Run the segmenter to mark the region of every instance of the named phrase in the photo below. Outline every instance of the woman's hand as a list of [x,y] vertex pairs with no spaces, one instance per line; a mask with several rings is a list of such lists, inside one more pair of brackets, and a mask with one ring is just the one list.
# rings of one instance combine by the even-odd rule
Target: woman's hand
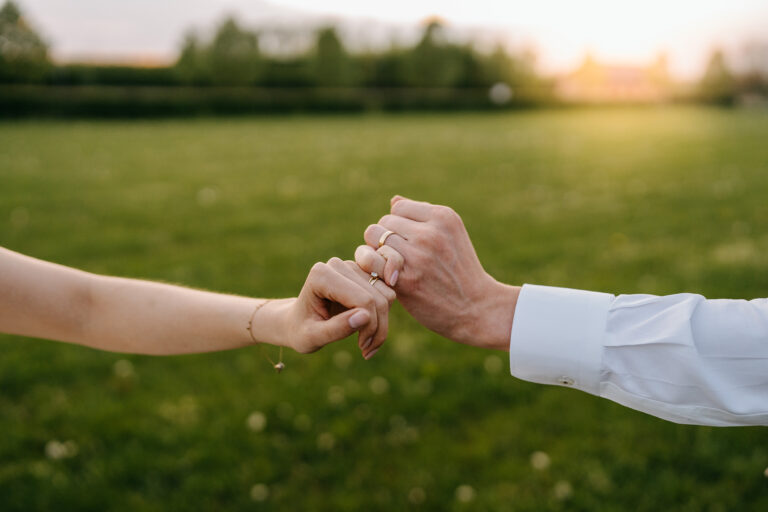
[[[271,301],[258,311],[254,323],[254,331],[258,340],[288,346],[301,353],[311,353],[330,343],[344,338],[358,331],[358,344],[365,358],[370,359],[387,338],[389,308],[396,297],[395,292],[381,280],[369,285],[370,275],[361,270],[355,262],[332,258],[326,263],[318,263],[313,266],[298,297],[294,299]],[[270,324],[266,316],[281,319],[274,329],[261,330],[259,326],[265,327]]]

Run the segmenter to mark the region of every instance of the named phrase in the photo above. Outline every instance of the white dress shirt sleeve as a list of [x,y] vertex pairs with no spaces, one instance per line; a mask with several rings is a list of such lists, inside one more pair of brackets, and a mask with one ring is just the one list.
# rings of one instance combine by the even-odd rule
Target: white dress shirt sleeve
[[741,425],[768,425],[768,299],[742,300],[708,300],[696,294],[680,294],[667,296],[610,294],[533,285],[524,285],[518,298],[510,340],[510,365],[512,375],[529,381],[573,387],[670,421],[681,423],[722,426]]

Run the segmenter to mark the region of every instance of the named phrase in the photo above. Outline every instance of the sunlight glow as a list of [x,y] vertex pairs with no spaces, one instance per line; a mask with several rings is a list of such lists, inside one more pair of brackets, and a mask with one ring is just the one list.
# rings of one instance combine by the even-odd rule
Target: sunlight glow
[[250,24],[341,22],[358,25],[363,39],[371,36],[370,26],[412,28],[431,16],[438,16],[453,26],[484,33],[511,46],[534,48],[538,52],[541,72],[559,72],[573,70],[588,52],[600,62],[641,65],[649,63],[662,51],[668,53],[671,72],[688,77],[700,72],[711,49],[716,46],[737,50],[748,41],[765,40],[768,23],[768,3],[764,0],[743,0],[737,3],[727,0],[650,0],[632,3],[601,0],[523,2],[491,0],[458,1],[452,0],[391,0],[385,3],[350,0],[282,0],[264,1],[242,0],[132,0],[80,0],[74,3],[55,0],[16,0],[54,45],[54,54],[65,61],[83,55],[170,60],[175,57],[184,32],[193,27],[204,27],[230,13]]

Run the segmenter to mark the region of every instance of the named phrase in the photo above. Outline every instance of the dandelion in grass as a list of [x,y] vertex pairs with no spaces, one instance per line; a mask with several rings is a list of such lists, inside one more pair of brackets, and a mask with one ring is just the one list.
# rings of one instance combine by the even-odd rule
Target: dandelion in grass
[[45,453],[48,458],[52,460],[56,460],[70,458],[76,456],[79,450],[78,446],[74,441],[70,440],[62,442],[54,439],[45,444]]
[[248,417],[246,422],[249,429],[255,432],[260,432],[264,430],[266,426],[267,422],[267,418],[263,413],[258,411],[253,411]]
[[371,379],[369,383],[369,387],[374,394],[381,395],[387,392],[389,388],[389,383],[387,379],[380,376],[376,376]]
[[562,501],[570,498],[573,493],[573,489],[569,481],[561,480],[555,484],[554,491],[555,498]]
[[252,486],[250,494],[252,500],[258,502],[263,502],[268,498],[270,493],[267,484],[259,483]]
[[546,453],[542,451],[536,451],[531,454],[530,461],[532,467],[536,470],[541,471],[546,470],[550,466],[551,462],[550,456]]
[[128,360],[124,359],[120,359],[114,363],[113,368],[113,372],[115,376],[121,379],[129,379],[135,376],[135,372],[134,365]]
[[474,500],[476,493],[473,487],[469,485],[464,484],[457,487],[455,493],[456,500],[462,503],[468,503]]

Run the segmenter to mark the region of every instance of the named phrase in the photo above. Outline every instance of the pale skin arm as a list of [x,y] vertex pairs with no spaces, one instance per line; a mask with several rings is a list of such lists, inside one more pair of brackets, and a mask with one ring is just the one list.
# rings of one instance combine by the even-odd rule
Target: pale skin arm
[[[248,329],[249,321],[257,307],[266,300],[201,291],[167,284],[98,275],[43,261],[0,248],[0,332],[80,344],[109,351],[160,355],[220,351],[254,344]],[[374,287],[367,284],[367,276],[353,263],[334,258],[327,263],[318,263],[312,268],[299,297],[267,301],[253,316],[253,337],[259,342],[289,347],[303,353],[313,352],[327,344],[357,332],[363,356],[369,356],[370,348],[365,342],[371,338],[382,341],[386,336],[386,322],[389,306],[396,296],[383,282]]]
[[[364,235],[367,245],[358,247],[355,254],[356,263],[367,272],[378,272],[394,288],[403,307],[422,325],[452,340],[474,346],[508,351],[514,315],[520,288],[499,282],[483,269],[460,217],[450,208],[395,196],[391,202],[391,213],[381,218],[378,223],[368,227]],[[377,247],[381,237],[388,229],[398,234],[389,235],[384,246]]]

